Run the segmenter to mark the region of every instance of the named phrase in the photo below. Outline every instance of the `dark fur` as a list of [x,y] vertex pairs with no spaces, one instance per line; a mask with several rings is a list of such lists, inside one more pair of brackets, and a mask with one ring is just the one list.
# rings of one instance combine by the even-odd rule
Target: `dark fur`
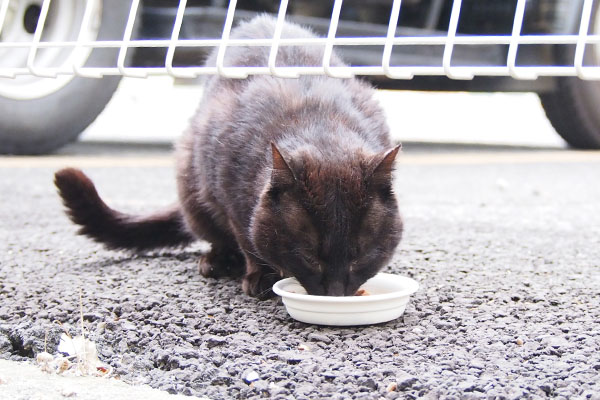
[[55,173],[55,184],[59,189],[64,203],[68,208],[67,213],[73,222],[82,226],[77,233],[91,237],[112,249],[130,249],[140,251],[148,250],[160,247],[181,246],[191,242],[195,239],[184,227],[182,214],[178,206],[173,207],[148,217],[137,217],[121,213],[108,207],[100,198],[91,180],[79,170],[72,168],[67,168]]
[[[242,81],[213,77],[208,80],[203,100],[191,125],[177,148],[177,177],[180,205],[176,208],[144,218],[128,216],[110,209],[100,200],[92,183],[79,170],[67,169],[56,173],[56,182],[73,221],[83,226],[80,232],[113,248],[145,249],[186,244],[195,237],[212,243],[212,250],[199,261],[203,275],[236,275],[244,272],[243,288],[246,293],[261,297],[269,294],[272,283],[282,275],[296,277],[311,294],[352,295],[363,282],[374,275],[390,258],[401,237],[402,224],[392,186],[392,166],[398,150],[391,145],[384,116],[369,86],[354,79],[342,80],[319,76],[283,79],[266,76],[253,76]],[[283,47],[279,49],[277,65],[320,65],[324,49],[316,47]],[[227,49],[226,65],[266,65],[268,48],[232,48]],[[268,17],[258,17],[234,30],[232,37],[264,38],[273,36],[274,20]],[[283,37],[310,37],[311,33],[290,23],[284,28]],[[214,66],[216,58],[214,54],[207,63]],[[344,65],[334,56],[332,65]]]

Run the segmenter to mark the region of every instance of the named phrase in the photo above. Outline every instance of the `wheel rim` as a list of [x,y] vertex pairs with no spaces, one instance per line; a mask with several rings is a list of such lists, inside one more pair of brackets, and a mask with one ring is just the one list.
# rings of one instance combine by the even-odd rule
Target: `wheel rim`
[[[85,41],[96,40],[100,26],[101,12],[101,0],[52,0],[49,7],[41,38],[42,42],[70,41],[75,42],[80,38]],[[32,43],[35,31],[42,6],[43,0],[9,0],[7,12],[0,33],[0,42],[17,42]],[[19,75],[13,79],[7,78],[0,78],[0,96],[17,100],[28,100],[44,97],[56,92],[69,83],[76,76],[72,74],[59,75],[55,78],[49,78],[32,75]],[[83,65],[92,52],[92,47],[38,48],[33,65],[37,68],[60,68]],[[26,67],[30,48],[26,47],[5,47],[0,49],[0,68],[21,68]],[[91,8],[88,10],[90,17],[89,23],[82,29],[82,23],[87,6]]]

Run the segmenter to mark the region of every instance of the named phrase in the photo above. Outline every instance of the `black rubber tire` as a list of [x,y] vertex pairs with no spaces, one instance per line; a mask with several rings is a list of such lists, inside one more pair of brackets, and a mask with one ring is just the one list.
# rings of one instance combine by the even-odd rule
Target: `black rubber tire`
[[555,129],[564,140],[572,147],[580,149],[600,149],[600,83],[595,81],[584,81],[577,78],[562,77],[557,79],[557,87],[555,91],[539,95],[543,107],[548,118]]
[[[572,147],[580,149],[600,149],[600,81],[585,81],[575,77],[556,77],[556,87],[553,91],[539,94],[542,105],[549,120],[559,135]],[[556,58],[559,65],[572,65],[574,58],[574,48],[569,49],[559,45],[556,49]],[[591,51],[587,50],[585,55],[586,59],[583,65],[589,65],[592,58]],[[599,2],[595,3],[592,12],[592,17],[600,11]]]
[[[121,76],[107,76],[100,79],[76,77],[65,86],[44,97],[30,100],[18,100],[0,96],[0,154],[43,154],[51,152],[76,139],[86,127],[90,125],[105,107],[118,87]],[[101,23],[97,40],[122,38],[130,7],[130,2],[119,0],[103,0]],[[109,66],[116,65],[118,49],[92,52],[86,64],[92,66]]]

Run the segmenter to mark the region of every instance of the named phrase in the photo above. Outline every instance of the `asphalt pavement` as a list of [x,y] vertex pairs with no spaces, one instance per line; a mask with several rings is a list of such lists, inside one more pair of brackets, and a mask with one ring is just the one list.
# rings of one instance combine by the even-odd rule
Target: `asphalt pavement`
[[[414,398],[437,399],[600,399],[600,213],[600,152],[576,152],[563,149],[480,146],[454,146],[406,143],[398,165],[395,187],[405,221],[405,237],[386,271],[411,276],[422,285],[400,319],[374,326],[341,328],[313,326],[291,320],[279,299],[260,302],[243,294],[239,281],[209,279],[198,275],[196,260],[207,247],[200,243],[181,250],[139,255],[107,250],[81,236],[65,216],[51,180],[54,171],[63,166],[80,166],[95,181],[100,193],[111,206],[124,211],[141,213],[159,208],[176,200],[173,163],[167,146],[121,145],[82,143],[49,157],[0,157],[0,359],[33,363],[36,356],[45,349],[54,355],[64,327],[74,336],[79,335],[80,291],[87,336],[97,345],[99,359],[111,367],[119,380],[136,385],[148,385],[164,392],[213,398],[347,399]],[[0,398],[15,398],[15,388],[0,371]],[[90,385],[100,399],[105,392],[95,383]]]

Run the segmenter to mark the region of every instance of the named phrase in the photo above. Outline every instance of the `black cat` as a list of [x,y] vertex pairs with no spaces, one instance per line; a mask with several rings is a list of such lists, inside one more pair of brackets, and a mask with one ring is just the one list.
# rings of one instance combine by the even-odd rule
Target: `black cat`
[[[374,89],[355,79],[338,79],[321,76],[304,76],[296,80],[257,75],[241,80],[212,77],[206,83],[204,97],[190,126],[179,144],[177,154],[177,176],[179,203],[176,207],[145,217],[127,215],[111,209],[99,197],[92,182],[81,171],[69,168],[56,172],[55,181],[72,220],[83,227],[78,231],[111,248],[140,250],[183,245],[199,238],[210,242],[213,248],[199,262],[200,271],[204,276],[244,275],[243,290],[253,296],[268,297],[273,282],[283,276],[295,276],[311,295],[352,295],[364,281],[376,274],[389,259],[401,239],[402,223],[392,185],[392,166],[400,147],[392,146],[383,112],[373,97]],[[277,58],[277,66],[313,66],[322,64],[323,46],[281,46]],[[226,66],[267,65],[269,47],[228,47],[225,59]],[[242,24],[232,32],[232,38],[271,38],[276,20],[265,15]],[[285,24],[282,37],[314,37],[309,31],[293,24]],[[334,54],[331,65],[344,65]],[[213,53],[206,65],[215,65],[216,57]]]

